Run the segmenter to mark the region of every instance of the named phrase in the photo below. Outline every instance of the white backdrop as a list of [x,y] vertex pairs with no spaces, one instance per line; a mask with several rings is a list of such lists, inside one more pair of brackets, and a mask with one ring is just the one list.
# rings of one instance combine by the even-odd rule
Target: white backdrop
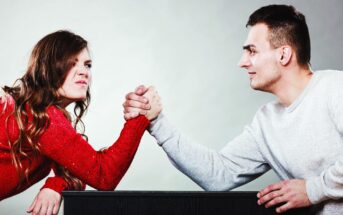
[[[237,66],[242,52],[242,46],[247,34],[245,25],[249,15],[259,7],[273,3],[283,3],[292,4],[306,15],[312,40],[312,69],[342,69],[342,16],[343,0],[266,1],[253,0],[249,1],[203,0],[130,0],[126,1],[112,0],[95,1],[85,0],[58,0],[53,1],[37,0],[0,0],[0,59],[1,63],[0,76],[0,85],[10,85],[24,73],[30,52],[35,43],[45,35],[60,29],[68,29],[80,35],[89,41],[93,60],[93,69],[92,102],[88,113],[85,118],[86,132],[93,147],[97,149],[110,145],[118,136],[124,122],[122,114],[122,104],[125,94],[140,84],[155,85],[163,99],[164,111],[172,123],[191,138],[208,147],[219,149],[241,132],[245,124],[249,123],[258,107],[274,98],[269,94],[251,91],[246,73]],[[117,188],[121,190],[201,190],[197,185],[176,170],[170,163],[162,150],[150,136],[146,133],[131,167]],[[42,185],[39,183],[23,193],[0,202],[0,214],[23,214]],[[243,190],[258,190],[268,184],[278,180],[273,173],[268,173],[258,180],[238,189]]]

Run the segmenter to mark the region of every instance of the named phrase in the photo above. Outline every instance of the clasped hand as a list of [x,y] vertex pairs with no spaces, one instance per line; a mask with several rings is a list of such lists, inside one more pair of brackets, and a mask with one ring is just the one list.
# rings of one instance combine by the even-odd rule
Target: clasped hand
[[145,86],[141,85],[133,92],[128,93],[125,98],[126,99],[124,103],[123,102],[124,112],[124,116],[125,120],[128,120],[136,117],[139,115],[144,115],[146,116],[148,120],[152,120],[156,118],[160,113],[162,110],[162,106],[160,101],[160,97],[157,92],[155,88],[151,86],[152,87],[146,88]]

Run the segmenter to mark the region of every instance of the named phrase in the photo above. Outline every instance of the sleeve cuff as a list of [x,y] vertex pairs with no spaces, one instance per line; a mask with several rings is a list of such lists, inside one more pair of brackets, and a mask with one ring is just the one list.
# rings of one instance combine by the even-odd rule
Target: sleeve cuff
[[322,175],[320,176],[311,178],[307,180],[306,181],[306,188],[307,194],[309,199],[312,204],[317,204],[329,198],[324,193],[322,182]]
[[151,122],[149,127],[148,128],[148,132],[156,139],[159,146],[163,146],[164,143],[172,136],[175,131],[174,127],[170,125],[170,124],[164,115],[161,113],[157,118],[152,121]]
[[68,186],[64,179],[60,177],[49,177],[46,181],[44,185],[41,189],[48,188],[53,190],[61,194],[63,190],[67,189]]

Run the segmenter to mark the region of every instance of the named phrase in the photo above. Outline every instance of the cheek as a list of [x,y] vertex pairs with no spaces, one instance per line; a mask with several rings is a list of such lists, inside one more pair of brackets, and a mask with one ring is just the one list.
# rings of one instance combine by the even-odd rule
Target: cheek
[[258,57],[254,56],[256,57],[252,57],[251,56],[250,61],[253,66],[255,66],[257,61],[256,58]]
[[91,84],[92,82],[93,76],[92,78],[91,72],[88,77],[89,86]]

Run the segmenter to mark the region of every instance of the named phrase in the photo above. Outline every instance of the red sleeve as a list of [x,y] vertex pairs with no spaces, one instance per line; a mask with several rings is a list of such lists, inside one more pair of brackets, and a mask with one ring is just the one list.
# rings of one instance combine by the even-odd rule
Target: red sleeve
[[45,183],[41,189],[48,188],[53,190],[61,194],[63,190],[67,190],[68,186],[66,182],[63,177],[57,176],[53,176],[55,177],[48,177]]
[[[52,168],[55,175],[54,177],[48,177],[45,183],[41,189],[48,188],[53,190],[59,193],[60,194],[65,190],[73,190],[73,188],[69,187],[68,184],[63,177],[59,175],[57,169],[56,171],[56,166],[57,165],[53,164]],[[83,182],[82,185],[82,190],[85,190],[86,186]]]
[[61,111],[55,108],[50,108],[48,112],[50,119],[50,125],[43,134],[40,139],[40,149],[43,154],[67,169],[76,177],[87,184],[99,190],[113,190],[126,172],[132,161],[145,130],[149,124],[148,119],[144,116],[140,116],[126,122],[121,132],[120,136],[115,143],[106,150],[97,152],[83,139],[81,135],[77,133],[65,117]]

